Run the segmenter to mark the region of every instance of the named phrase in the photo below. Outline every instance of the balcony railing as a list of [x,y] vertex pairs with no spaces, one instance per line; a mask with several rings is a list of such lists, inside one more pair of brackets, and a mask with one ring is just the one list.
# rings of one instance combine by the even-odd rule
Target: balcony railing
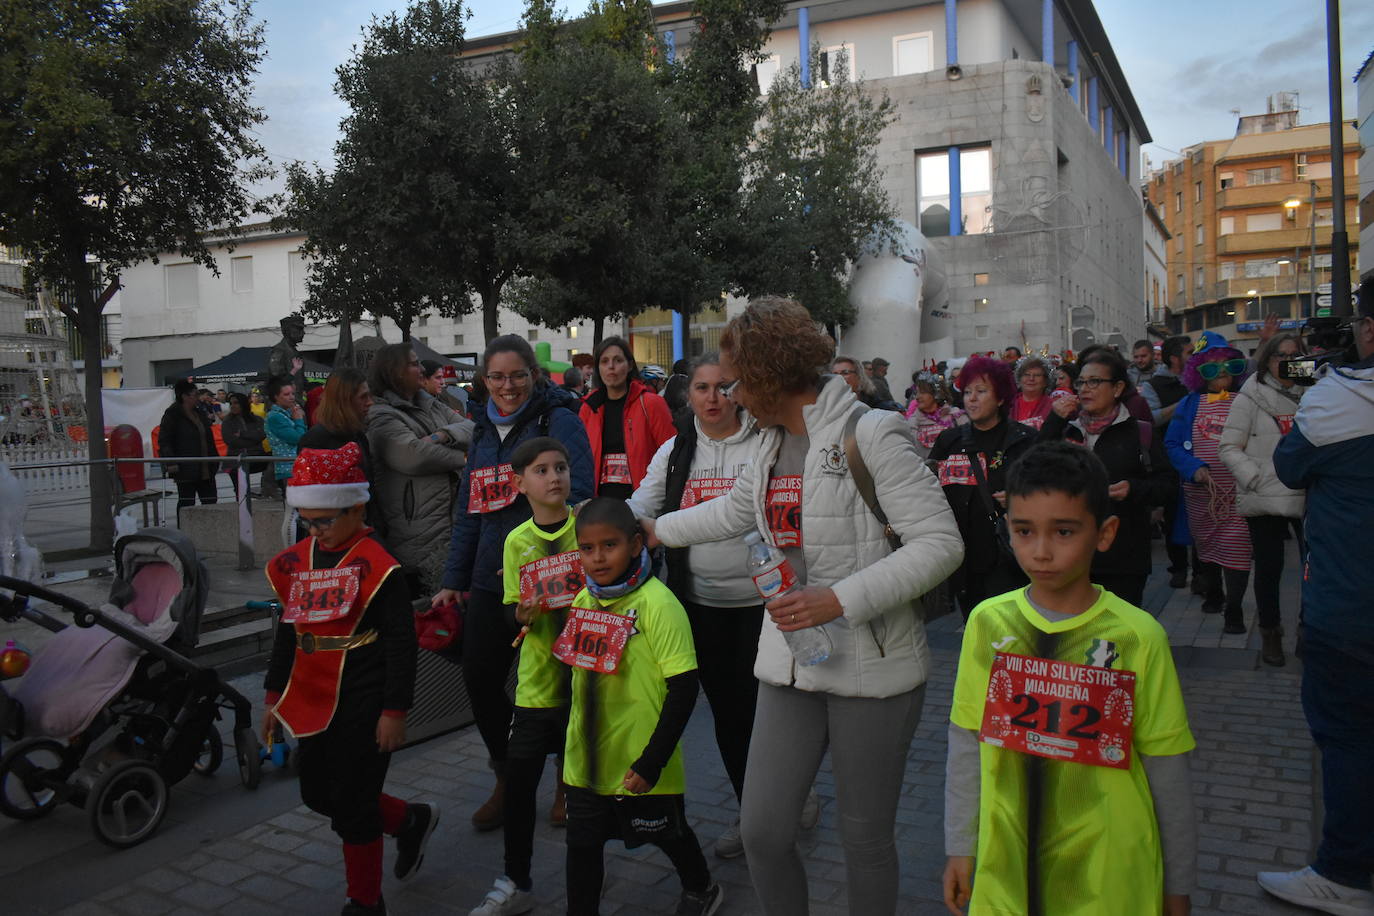
[[[1310,229],[1306,226],[1294,228],[1256,232],[1243,232],[1225,235],[1218,237],[1217,250],[1219,254],[1233,254],[1253,252],[1271,252],[1288,253],[1298,249],[1307,249],[1311,241]],[[1319,248],[1330,248],[1332,231],[1331,225],[1318,225],[1316,229],[1316,243]]]
[[[1230,208],[1282,205],[1286,200],[1295,199],[1301,201],[1299,213],[1310,208],[1311,186],[1307,180],[1241,187],[1233,187],[1217,191],[1216,205],[1218,210]],[[1319,208],[1324,203],[1329,209],[1332,196],[1332,179],[1318,179],[1317,184],[1317,198]],[[1347,182],[1347,189],[1354,177],[1350,175]],[[1300,218],[1306,225],[1306,215]]]
[[[1303,271],[1296,276],[1292,272],[1277,276],[1255,277],[1242,277],[1220,280],[1215,284],[1215,298],[1219,300],[1249,298],[1251,289],[1260,295],[1292,295],[1296,291],[1305,296],[1309,293],[1313,279],[1311,274]],[[1330,282],[1330,270],[1317,270],[1314,283],[1319,284]]]

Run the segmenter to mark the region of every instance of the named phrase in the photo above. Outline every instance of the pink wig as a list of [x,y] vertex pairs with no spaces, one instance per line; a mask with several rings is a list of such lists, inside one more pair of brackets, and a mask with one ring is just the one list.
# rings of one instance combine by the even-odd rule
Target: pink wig
[[960,391],[966,391],[969,385],[980,378],[986,378],[993,389],[995,395],[1001,403],[1001,412],[1006,413],[1017,391],[1011,366],[1000,359],[983,356],[975,356],[968,359],[958,374],[957,383]]
[[[1198,367],[1206,362],[1222,361],[1235,358],[1244,358],[1244,354],[1231,346],[1220,347],[1214,346],[1202,352],[1193,354],[1188,358],[1181,376],[1181,381],[1189,391],[1197,393],[1206,391],[1208,383],[1198,372]],[[1231,391],[1238,391],[1249,374],[1248,371],[1235,379]]]

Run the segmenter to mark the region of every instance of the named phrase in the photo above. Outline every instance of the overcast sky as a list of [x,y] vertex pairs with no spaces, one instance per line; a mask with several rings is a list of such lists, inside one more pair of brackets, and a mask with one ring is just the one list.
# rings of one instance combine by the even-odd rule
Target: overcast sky
[[[1231,136],[1236,121],[1231,108],[1248,114],[1264,112],[1267,95],[1292,89],[1300,93],[1301,123],[1328,121],[1324,4],[1311,0],[1096,0],[1096,6],[1155,143],[1145,149],[1156,166],[1190,143]],[[257,0],[255,14],[266,23],[268,55],[257,82],[257,99],[269,117],[260,134],[271,158],[278,163],[296,159],[332,164],[332,147],[345,109],[333,92],[334,68],[345,61],[369,18],[406,5],[392,0]],[[1351,121],[1356,115],[1352,75],[1374,46],[1374,2],[1347,0],[1342,6],[1344,118]],[[518,28],[521,0],[470,0],[469,37]],[[580,0],[564,0],[576,12]]]

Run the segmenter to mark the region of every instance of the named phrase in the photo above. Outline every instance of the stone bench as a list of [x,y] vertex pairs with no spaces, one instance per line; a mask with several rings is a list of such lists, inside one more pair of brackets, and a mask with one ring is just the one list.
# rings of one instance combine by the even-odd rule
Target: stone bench
[[[239,548],[238,537],[238,504],[227,499],[216,504],[187,506],[180,510],[180,528],[192,541],[199,552],[237,557]],[[254,562],[260,566],[283,549],[281,530],[285,510],[281,502],[254,499],[251,505],[253,528]]]

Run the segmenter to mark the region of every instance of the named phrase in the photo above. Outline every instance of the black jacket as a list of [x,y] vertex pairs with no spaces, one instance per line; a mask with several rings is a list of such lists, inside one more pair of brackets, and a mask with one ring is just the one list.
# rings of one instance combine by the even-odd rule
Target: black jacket
[[[698,436],[695,424],[695,416],[689,409],[678,413],[674,419],[677,435],[669,455],[665,484],[664,501],[657,514],[662,515],[679,509],[694,458]],[[682,596],[690,594],[689,580],[689,547],[676,548],[666,548],[667,583],[671,591],[682,600]]]
[[218,471],[218,462],[176,462],[177,457],[201,457],[218,455],[209,422],[199,417],[194,420],[183,411],[179,404],[174,404],[163,413],[158,432],[159,454],[165,465],[175,465],[176,469],[171,476],[178,482],[190,482],[212,479]]
[[[223,419],[221,426],[222,436],[229,455],[242,455],[261,456],[266,454],[262,444],[267,435],[263,419],[251,413],[247,416],[230,414]],[[266,465],[251,465],[250,470],[261,470]]]
[[[328,428],[324,424],[316,423],[303,434],[298,444],[298,450],[311,449],[338,449],[350,442],[357,444],[362,453],[361,464],[365,477],[375,490],[369,442],[365,433],[361,432],[350,435],[336,432]],[[367,504],[365,516],[367,524],[375,529],[379,540],[384,539],[387,534],[385,522],[376,500],[372,498]]]
[[[977,486],[956,484],[942,487],[965,542],[965,573],[985,574],[1008,562],[997,543],[994,523],[990,520],[986,505]],[[987,432],[1001,431],[991,437],[999,446],[987,456],[989,488],[992,493],[1004,490],[1008,468],[1036,442],[1036,432],[1029,427],[1003,418],[998,426]],[[942,432],[931,449],[929,461],[942,462],[957,453],[969,454],[972,461],[976,450],[975,429],[971,424],[960,424]]]
[[[1151,570],[1150,519],[1153,508],[1173,502],[1177,496],[1177,477],[1166,458],[1157,437],[1152,437],[1147,451],[1141,440],[1141,421],[1129,418],[1109,426],[1098,438],[1092,450],[1106,465],[1109,484],[1124,480],[1130,482],[1130,492],[1125,500],[1113,503],[1114,514],[1121,520],[1112,548],[1095,556],[1092,568],[1094,574],[1125,575],[1148,575]],[[1066,440],[1081,443],[1085,441],[1082,431],[1052,411],[1045,422],[1039,435],[1040,441]]]

